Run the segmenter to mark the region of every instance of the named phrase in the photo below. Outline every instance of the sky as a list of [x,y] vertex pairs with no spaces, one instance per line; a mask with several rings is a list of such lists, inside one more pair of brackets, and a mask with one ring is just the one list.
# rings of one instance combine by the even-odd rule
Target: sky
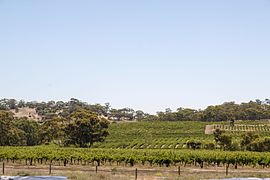
[[210,105],[220,104],[224,102],[234,101],[238,103],[258,99],[264,100],[270,96],[269,70],[270,64],[270,0],[149,0],[99,0],[48,0],[44,1],[30,0],[0,0],[0,98],[12,98],[30,101],[34,100],[38,101],[61,100],[67,101],[71,98],[76,98],[91,104],[110,102],[111,106],[116,108],[129,107],[151,113],[170,108],[174,110],[180,107],[203,109]]

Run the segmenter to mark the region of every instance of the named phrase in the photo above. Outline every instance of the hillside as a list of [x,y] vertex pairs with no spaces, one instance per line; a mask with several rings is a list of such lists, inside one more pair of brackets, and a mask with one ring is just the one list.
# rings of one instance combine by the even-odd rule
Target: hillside
[[190,121],[217,122],[224,121],[247,120],[261,120],[270,119],[270,100],[268,99],[263,101],[259,100],[245,102],[238,104],[234,102],[225,102],[220,105],[209,105],[206,109],[200,110],[180,107],[173,111],[169,108],[166,108],[165,111],[159,111],[155,114],[150,114],[146,113],[142,110],[135,110],[129,107],[120,108],[118,109],[111,107],[109,103],[101,104],[91,104],[72,98],[68,102],[60,101],[37,102],[37,101],[26,102],[22,100],[18,101],[14,99],[0,99],[0,110],[10,110],[15,113],[17,117],[30,117],[34,119],[50,120],[56,117],[66,118],[79,109],[84,109],[90,112],[94,112],[101,117],[106,117],[108,120],[117,122],[122,121],[151,121],[155,120],[166,121]]
[[185,143],[190,140],[198,141],[202,141],[208,143],[213,141],[213,135],[205,135],[204,132],[205,126],[208,124],[205,122],[198,122],[190,121],[172,122],[155,121],[151,122],[144,122],[122,123],[112,123],[109,127],[109,131],[110,135],[106,138],[105,142],[95,144],[96,147],[121,148],[137,148],[135,149],[144,148],[164,149],[171,148],[171,149],[178,148],[182,148]]
[[[196,148],[219,148],[224,145],[220,142],[215,141],[213,133],[215,129],[220,129],[229,144],[231,149],[240,149],[242,135],[247,132],[259,133],[261,139],[256,139],[257,143],[264,144],[268,143],[268,139],[262,139],[270,135],[269,121],[262,120],[270,118],[270,105],[268,101],[251,101],[247,103],[235,104],[233,102],[215,106],[210,106],[203,110],[195,110],[182,108],[178,108],[176,112],[166,109],[165,112],[159,112],[155,115],[146,114],[142,111],[136,111],[130,108],[114,109],[107,102],[105,105],[95,104],[90,104],[73,98],[67,102],[58,101],[40,102],[29,102],[19,101],[12,99],[0,99],[0,109],[2,112],[2,118],[3,124],[8,124],[6,132],[2,133],[5,140],[1,142],[4,145],[32,145],[47,144],[55,142],[59,145],[64,145],[71,144],[82,147],[92,146],[103,148],[158,149],[176,149],[189,147],[189,145],[196,145]],[[85,137],[81,139],[81,133],[84,133]],[[92,123],[92,121],[102,123],[100,124]],[[10,113],[8,111],[14,112],[14,116]],[[29,121],[30,118],[35,121]],[[87,142],[91,138],[91,142]],[[236,119],[243,119],[241,121]]]
[[[210,124],[208,122],[186,121],[175,122],[161,121],[154,121],[150,122],[133,122],[114,123],[110,124],[109,129],[109,135],[103,143],[97,143],[93,146],[103,148],[117,148],[150,149],[178,149],[186,147],[186,143],[191,141],[198,142],[202,143],[202,146],[206,146],[210,143],[215,143],[213,134],[206,134],[205,129],[208,125],[212,126],[216,125],[221,127],[225,127],[229,124],[226,122],[214,122],[214,124]],[[270,121],[237,121],[235,126],[260,126],[270,126]],[[227,133],[231,133],[234,139],[233,141],[239,143],[241,137],[244,132],[242,131],[228,130]],[[270,131],[261,131],[258,128],[258,131],[252,131],[258,134],[263,138],[270,137]]]

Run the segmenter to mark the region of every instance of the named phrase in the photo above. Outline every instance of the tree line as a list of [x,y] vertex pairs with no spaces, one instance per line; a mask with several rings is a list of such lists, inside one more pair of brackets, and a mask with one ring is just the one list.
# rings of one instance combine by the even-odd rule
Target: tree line
[[132,121],[136,120],[141,121],[150,121],[154,120],[169,121],[210,121],[214,122],[219,121],[246,120],[251,120],[270,119],[270,100],[268,99],[263,101],[259,100],[252,101],[245,103],[237,104],[234,102],[226,102],[220,105],[210,106],[203,110],[199,110],[187,108],[179,108],[175,111],[173,111],[169,108],[165,109],[165,111],[159,111],[154,115],[146,113],[141,110],[135,110],[129,107],[117,109],[111,107],[109,103],[105,103],[104,105],[98,104],[90,104],[86,103],[74,98],[67,102],[59,101],[38,102],[34,101],[30,102],[26,102],[22,100],[18,101],[14,99],[0,99],[0,110],[13,110],[16,112],[18,112],[20,108],[27,107],[31,108],[35,108],[38,115],[42,117],[43,120],[52,119],[56,117],[65,118],[69,117],[71,114],[79,109],[84,109],[90,112],[93,112],[100,116],[104,117],[109,120],[114,121],[118,121],[125,120]]
[[31,108],[35,109],[38,115],[44,120],[51,119],[57,117],[67,118],[74,112],[80,109],[83,109],[87,111],[92,112],[109,120],[116,121],[127,120],[131,120],[129,121],[135,120],[142,119],[149,115],[140,110],[135,111],[134,109],[126,107],[126,108],[115,109],[110,106],[110,103],[105,103],[104,105],[98,104],[89,104],[74,98],[71,98],[69,102],[59,101],[38,102],[36,101],[26,102],[23,100],[18,101],[14,99],[0,99],[0,110],[14,110],[15,112],[19,112],[20,108]]
[[88,147],[92,146],[94,142],[99,142],[103,141],[105,137],[109,134],[107,130],[109,123],[106,119],[98,117],[95,113],[90,112],[82,109],[76,111],[71,114],[66,118],[55,117],[51,119],[42,121],[42,122],[25,118],[15,118],[11,112],[7,111],[0,110],[0,146],[32,146],[41,144],[45,144],[53,142],[63,146]]
[[236,104],[235,102],[226,102],[220,105],[213,106],[209,106],[203,110],[198,110],[186,108],[178,108],[176,112],[172,112],[170,109],[166,109],[165,112],[157,112],[157,116],[159,120],[167,120],[172,121],[183,120],[206,121],[215,122],[220,121],[243,120],[253,120],[270,119],[270,102],[268,99],[264,101],[257,100],[255,101],[251,101],[247,103]]

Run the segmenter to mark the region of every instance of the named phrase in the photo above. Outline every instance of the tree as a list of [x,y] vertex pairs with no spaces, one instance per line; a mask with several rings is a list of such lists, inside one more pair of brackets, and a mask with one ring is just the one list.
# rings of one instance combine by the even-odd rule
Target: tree
[[213,134],[214,134],[214,140],[217,142],[221,141],[220,140],[220,136],[223,135],[221,134],[225,132],[219,129],[216,129]]
[[8,140],[6,144],[4,145],[13,146],[21,146],[26,145],[26,140],[24,135],[24,131],[20,129],[16,128],[11,128],[8,133]]
[[96,105],[88,105],[87,111],[88,110],[92,112],[96,112],[95,113],[100,116],[103,115],[107,115],[107,108],[106,107],[99,104],[94,104]]
[[232,136],[226,134],[222,134],[220,138],[219,144],[220,144],[222,148],[223,146],[223,150],[230,150],[232,146]]
[[185,143],[188,149],[194,149],[192,150],[199,149],[200,149],[202,144],[201,142],[192,140],[189,140]]
[[166,107],[165,112],[157,112],[158,120],[165,121],[174,121],[178,120],[177,118],[177,114],[175,112],[171,112],[173,111],[169,108],[167,108]]
[[121,112],[119,110],[115,109],[111,109],[110,112],[110,114],[108,118],[109,120],[120,121],[122,116],[123,116]]
[[29,146],[38,145],[40,143],[39,130],[39,125],[36,121],[32,120],[24,119],[19,119],[15,124],[16,127],[22,131],[22,134],[25,140],[25,145]]
[[199,112],[193,109],[187,108],[178,108],[176,114],[175,112],[176,116],[177,121],[178,120],[193,121],[198,119],[197,117],[198,113]]
[[10,99],[8,102],[9,109],[16,109],[17,105],[17,101],[14,99]]
[[233,127],[234,127],[235,123],[235,119],[234,118],[230,118],[229,123],[230,126]]
[[221,129],[217,129],[214,131],[214,135],[216,143],[222,147],[224,151],[225,150],[229,150],[231,148],[232,144],[232,137],[230,135],[226,134],[224,134],[224,131],[219,130]]
[[172,113],[172,110],[170,108],[166,108],[165,111],[165,113],[170,114],[168,113]]
[[120,109],[112,109],[110,110],[110,114],[108,118],[111,120],[117,120],[115,121],[126,120],[130,120],[130,121],[134,119],[135,117],[135,111],[133,109],[129,108],[124,108]]
[[50,120],[46,120],[41,126],[40,134],[41,138],[41,141],[44,143],[48,143],[53,141],[54,140],[59,141],[63,138],[64,134],[64,125],[66,120],[62,118],[58,118],[56,117]]
[[257,139],[260,137],[256,134],[252,132],[248,132],[242,135],[242,139],[240,143],[244,150],[246,150],[248,145],[249,145]]
[[106,114],[104,115],[108,116],[110,109],[111,108],[110,103],[105,103],[105,110]]
[[142,111],[141,110],[137,110],[135,113],[135,115],[134,119],[139,120],[141,120],[145,118],[145,113]]
[[64,130],[66,139],[65,140],[65,144],[68,145],[73,145],[81,147],[91,147],[95,141],[96,142],[104,141],[104,138],[109,134],[107,130],[109,123],[106,119],[100,118],[94,113],[81,109],[71,114],[71,115],[68,120],[70,121],[67,125]]
[[19,129],[15,126],[14,118],[12,113],[7,111],[0,111],[0,146],[6,146],[21,145],[25,145],[23,131]]
[[254,151],[264,152],[265,151],[270,151],[270,139],[268,138],[263,139],[263,140],[258,138],[252,142],[248,145],[247,146],[247,150]]
[[17,106],[19,107],[17,108],[21,108],[25,107],[25,102],[22,100],[19,101]]
[[12,128],[12,123],[14,119],[13,114],[7,111],[2,111],[1,109],[0,114],[0,146],[7,145],[8,145],[9,134]]

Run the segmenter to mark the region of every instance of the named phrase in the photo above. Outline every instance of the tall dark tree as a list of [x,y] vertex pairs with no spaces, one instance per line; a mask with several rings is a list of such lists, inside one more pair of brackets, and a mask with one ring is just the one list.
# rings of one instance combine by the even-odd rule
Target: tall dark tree
[[13,127],[13,123],[12,125],[14,119],[13,114],[7,111],[2,111],[1,109],[0,114],[0,144],[1,146],[10,144],[8,142],[10,133]]
[[29,146],[38,145],[40,142],[39,125],[36,121],[32,120],[29,120],[25,118],[21,119],[20,119],[15,122],[15,126],[22,131],[25,141],[25,145]]
[[258,134],[256,134],[253,132],[246,132],[246,133],[242,135],[242,139],[240,143],[241,147],[243,147],[241,148],[245,150],[247,149],[247,145],[248,146],[257,139],[259,138]]
[[0,146],[6,146],[21,145],[25,145],[25,141],[23,133],[23,131],[17,128],[15,125],[13,114],[8,111],[0,111]]
[[214,137],[217,144],[223,148],[223,150],[230,150],[232,146],[232,136],[228,135],[230,134],[225,134],[224,131],[219,130],[221,129],[216,129],[214,132]]
[[90,112],[87,111],[82,109],[75,112],[69,117],[69,121],[70,121],[67,125],[64,130],[65,134],[65,143],[68,145],[73,145],[81,147],[90,147],[92,146],[94,142],[99,142],[104,140],[104,139],[108,134],[107,128],[108,128],[109,123],[106,119],[100,118],[94,113]]
[[59,118],[55,117],[55,118],[47,120],[41,125],[40,132],[40,138],[42,143],[48,143],[54,141],[60,142],[64,135],[64,128],[66,121],[65,119],[61,118]]

